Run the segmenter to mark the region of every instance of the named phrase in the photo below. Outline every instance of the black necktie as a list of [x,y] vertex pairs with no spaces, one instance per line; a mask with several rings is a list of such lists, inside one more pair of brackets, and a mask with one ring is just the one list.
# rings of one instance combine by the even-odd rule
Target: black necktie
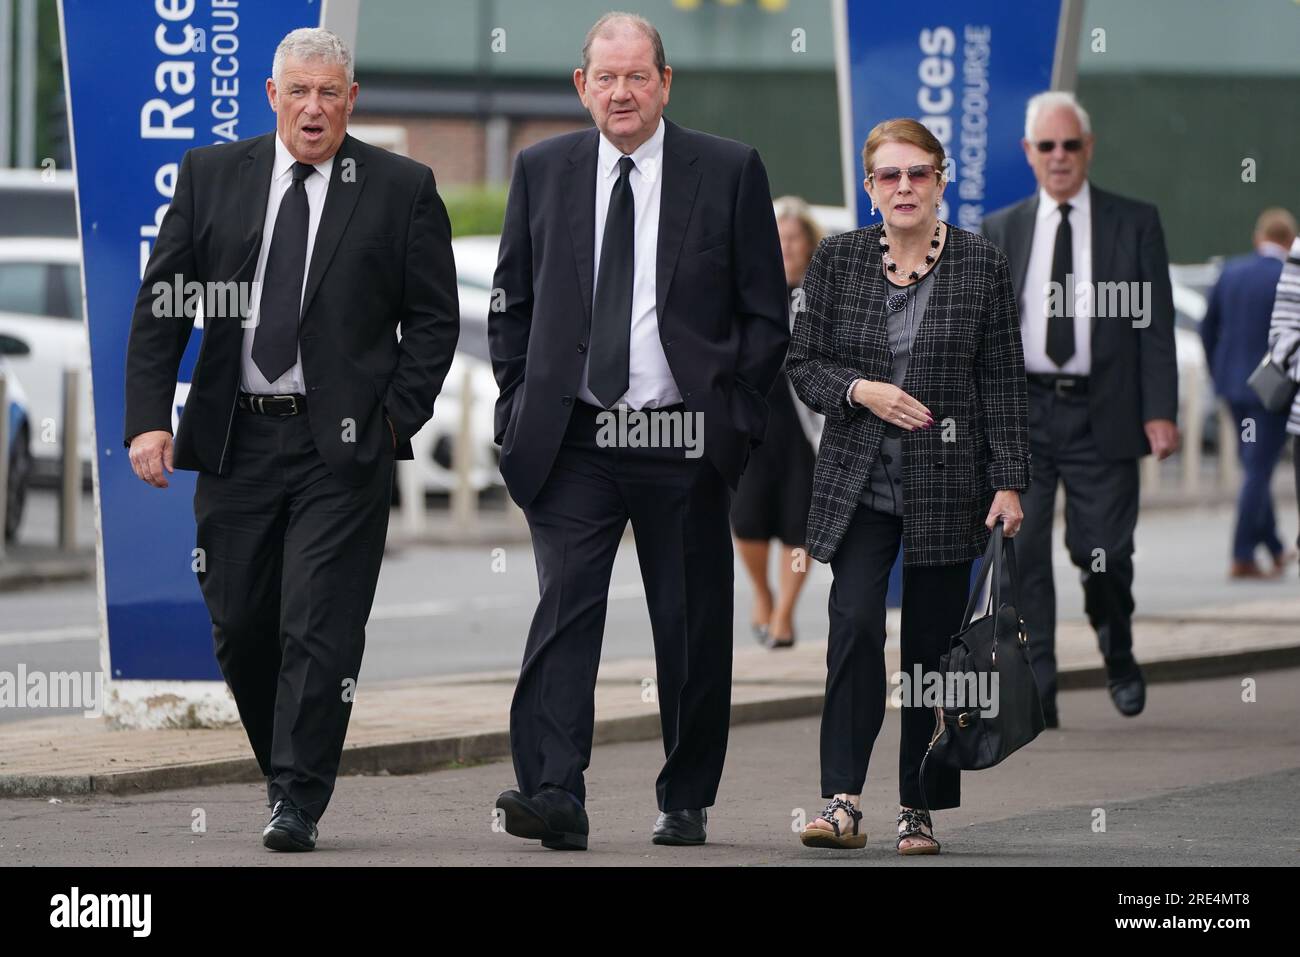
[[280,201],[262,283],[258,323],[252,347],[252,358],[268,382],[274,382],[295,364],[309,227],[309,207],[304,180],[314,172],[314,166],[295,161],[292,171],[293,181]]
[[629,174],[634,166],[632,158],[624,155],[619,161],[619,178],[612,190],[603,235],[598,275],[594,297],[588,382],[591,392],[605,408],[611,407],[628,391],[631,311],[633,295],[634,261],[634,203]]
[[1062,203],[1059,207],[1061,217],[1056,232],[1050,279],[1059,295],[1060,310],[1051,309],[1052,300],[1049,296],[1046,349],[1047,356],[1059,366],[1063,366],[1075,354],[1074,313],[1071,290],[1067,285],[1067,276],[1073,271],[1072,252],[1072,229],[1068,218],[1072,207],[1067,203]]

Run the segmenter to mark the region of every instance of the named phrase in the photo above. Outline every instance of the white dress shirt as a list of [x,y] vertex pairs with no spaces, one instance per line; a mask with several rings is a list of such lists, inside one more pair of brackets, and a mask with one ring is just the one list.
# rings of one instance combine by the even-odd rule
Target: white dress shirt
[[[660,338],[656,302],[657,249],[661,199],[665,124],[661,116],[656,132],[631,155],[634,165],[629,177],[634,199],[634,272],[629,349],[629,387],[621,401],[634,409],[663,407],[681,402],[682,398],[671,372]],[[612,191],[619,177],[618,163],[623,154],[601,133],[596,172],[593,292],[598,281],[604,229]],[[579,398],[588,403],[604,407],[588,387],[589,352],[578,391]]]
[[[243,331],[241,389],[252,394],[306,394],[300,346],[295,364],[273,382],[268,382],[251,356],[260,310],[261,286],[264,277],[276,219],[283,196],[293,182],[291,172],[295,159],[276,133],[274,157],[261,245],[256,266],[249,322]],[[305,290],[316,235],[324,205],[334,160],[333,156],[313,167],[317,171],[303,180],[309,207],[308,237],[303,282],[300,298]]]
[[[1020,311],[1026,372],[1085,375],[1090,373],[1091,318],[1095,308],[1093,292],[1090,193],[1086,180],[1079,192],[1066,201],[1072,206],[1069,218],[1072,234],[1073,296],[1075,352],[1064,366],[1059,366],[1046,354],[1047,334],[1047,292],[1050,281],[1056,233],[1061,219],[1058,202],[1041,189],[1030,255],[1020,300]],[[1063,302],[1071,296],[1071,290],[1062,290]]]

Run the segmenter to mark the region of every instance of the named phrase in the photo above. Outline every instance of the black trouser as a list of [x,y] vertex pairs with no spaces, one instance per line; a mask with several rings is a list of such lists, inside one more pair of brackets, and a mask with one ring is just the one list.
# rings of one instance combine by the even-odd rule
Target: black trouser
[[725,756],[729,725],[733,634],[733,555],[728,518],[730,489],[707,457],[686,458],[680,448],[625,448],[597,446],[597,408],[578,402],[549,478],[526,510],[538,572],[540,600],[529,631],[522,667],[511,709],[511,747],[520,790],[531,796],[547,784],[565,788],[585,802],[584,772],[590,761],[594,716],[594,695],[613,563],[628,520],[632,523],[653,633],[657,670],[656,687],[666,759],[656,784],[660,810],[710,807],[714,802]]
[[[829,602],[828,672],[820,738],[822,796],[862,793],[872,748],[883,722],[887,695],[884,647],[888,580],[901,543],[903,519],[859,505],[831,562],[834,577]],[[918,663],[923,672],[938,672],[940,657],[948,650],[949,640],[960,628],[968,597],[972,561],[940,566],[904,566],[900,640],[902,672],[911,679]],[[923,705],[917,688],[915,698],[903,698],[899,766],[900,805],[915,808],[923,807],[918,773],[936,725],[935,709]],[[930,809],[954,808],[960,805],[960,772],[931,763],[926,766],[925,789]]]
[[1079,568],[1087,617],[1095,630],[1110,679],[1123,678],[1135,671],[1131,631],[1134,535],[1139,505],[1138,459],[1103,461],[1092,437],[1087,395],[1062,395],[1030,379],[1028,387],[1032,481],[1022,498],[1023,524],[1015,540],[1019,563],[1021,612],[1029,634],[1030,659],[1044,703],[1054,705],[1057,687],[1055,648],[1056,602],[1052,565],[1052,526],[1057,483],[1065,483],[1065,543],[1072,563]]
[[334,476],[315,448],[306,414],[276,418],[239,410],[232,428],[228,475],[199,474],[194,500],[198,545],[207,568],[198,577],[213,624],[215,652],[263,774],[267,776],[270,803],[286,798],[319,820],[333,791],[363,652],[365,632],[383,554],[391,497],[393,459],[390,453],[364,487],[346,486]]

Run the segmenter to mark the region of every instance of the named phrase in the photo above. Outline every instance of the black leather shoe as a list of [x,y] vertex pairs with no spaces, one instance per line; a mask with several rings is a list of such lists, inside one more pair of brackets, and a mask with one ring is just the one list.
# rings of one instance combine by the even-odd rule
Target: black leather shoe
[[1136,716],[1142,712],[1145,704],[1146,688],[1144,679],[1140,670],[1136,670],[1124,678],[1109,680],[1108,685],[1108,690],[1117,709],[1125,716]]
[[701,845],[706,842],[707,813],[705,809],[685,809],[660,813],[655,824],[652,839],[654,844],[676,846]]
[[556,850],[586,850],[588,845],[589,824],[585,809],[574,795],[560,787],[548,786],[530,798],[515,789],[499,793],[495,807],[504,811],[504,824],[506,832],[520,838],[540,840],[544,847]]
[[271,819],[262,834],[264,846],[273,850],[295,852],[310,851],[315,848],[318,832],[316,824],[306,812],[286,800],[276,801]]

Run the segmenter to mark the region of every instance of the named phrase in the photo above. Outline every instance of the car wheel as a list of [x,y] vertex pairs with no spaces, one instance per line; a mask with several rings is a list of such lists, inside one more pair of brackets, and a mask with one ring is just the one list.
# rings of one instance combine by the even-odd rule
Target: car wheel
[[32,463],[27,430],[23,429],[18,435],[16,444],[10,462],[10,470],[8,480],[8,500],[6,504],[4,532],[6,542],[14,541],[22,519],[32,467]]

